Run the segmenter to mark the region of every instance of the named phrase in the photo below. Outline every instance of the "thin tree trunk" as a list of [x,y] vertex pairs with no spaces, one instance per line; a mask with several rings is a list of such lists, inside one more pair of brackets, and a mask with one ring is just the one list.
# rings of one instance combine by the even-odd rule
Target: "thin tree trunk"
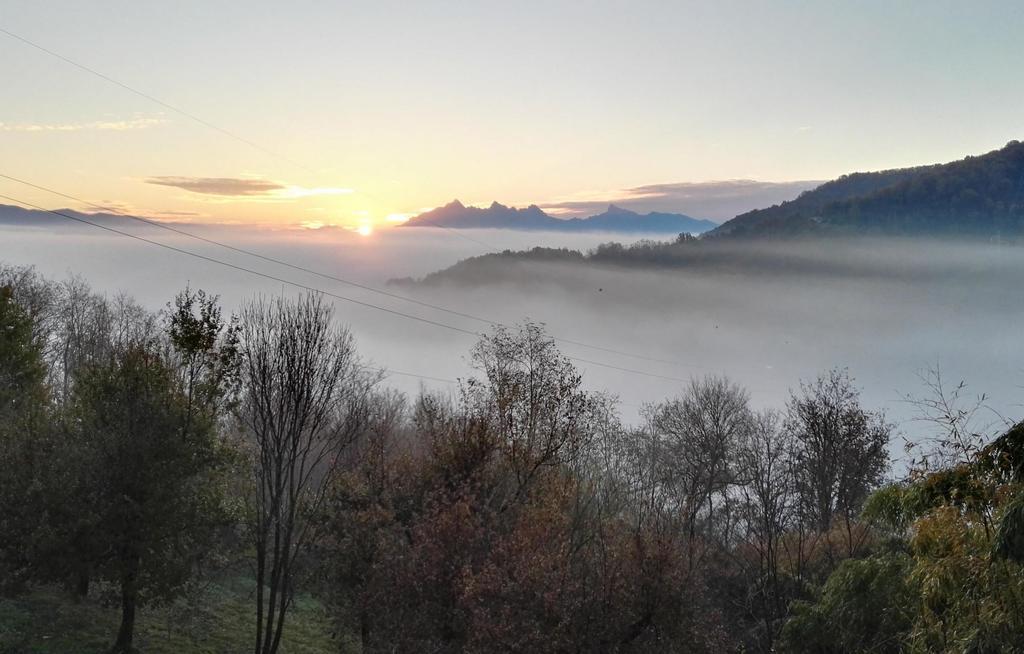
[[257,543],[256,597],[256,638],[254,654],[261,654],[263,641],[262,630],[263,621],[264,603],[265,562],[266,554],[265,539]]
[[269,582],[269,592],[266,611],[263,640],[263,654],[272,654],[273,650],[274,634],[280,589],[281,558],[280,549],[280,525],[275,525],[274,545],[270,555],[272,561]]
[[90,577],[88,569],[83,566],[76,572],[75,587],[75,596],[79,601],[84,599],[88,596],[90,585]]
[[127,568],[122,577],[121,588],[122,617],[116,641],[112,649],[112,654],[130,654],[133,650],[133,642],[137,597],[137,582],[139,562],[137,556],[133,556],[127,563]]
[[[279,609],[277,624],[271,649],[269,654],[274,654],[278,651],[283,633],[285,615],[290,603],[290,599],[286,591],[282,591],[280,611]],[[288,581],[283,582],[286,586]]]
[[369,650],[370,632],[369,618],[368,611],[363,607],[360,611],[360,635],[361,651],[365,652]]

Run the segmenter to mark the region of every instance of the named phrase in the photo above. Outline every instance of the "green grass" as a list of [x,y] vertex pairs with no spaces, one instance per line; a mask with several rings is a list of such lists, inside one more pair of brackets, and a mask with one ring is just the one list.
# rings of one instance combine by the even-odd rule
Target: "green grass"
[[[164,607],[143,607],[138,611],[134,644],[140,654],[178,654],[186,652],[217,654],[247,653],[252,650],[254,625],[253,581],[236,577],[221,580],[189,598]],[[106,654],[114,640],[120,620],[119,610],[91,598],[77,602],[61,589],[37,588],[23,596],[12,599],[0,598],[0,654]],[[335,654],[342,650],[341,644],[331,638],[331,626],[322,606],[312,597],[300,596],[288,617],[281,647],[282,654]]]

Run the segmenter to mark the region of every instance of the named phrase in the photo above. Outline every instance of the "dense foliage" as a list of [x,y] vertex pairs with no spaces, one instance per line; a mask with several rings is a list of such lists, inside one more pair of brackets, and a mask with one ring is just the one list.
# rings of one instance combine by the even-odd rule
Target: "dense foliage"
[[787,650],[799,652],[1003,652],[1024,650],[1024,570],[1021,545],[1024,539],[1021,509],[1024,490],[1024,425],[1019,424],[959,463],[913,475],[907,481],[877,490],[865,506],[865,516],[888,541],[868,558],[846,561],[829,579],[815,601],[797,604],[782,637]]

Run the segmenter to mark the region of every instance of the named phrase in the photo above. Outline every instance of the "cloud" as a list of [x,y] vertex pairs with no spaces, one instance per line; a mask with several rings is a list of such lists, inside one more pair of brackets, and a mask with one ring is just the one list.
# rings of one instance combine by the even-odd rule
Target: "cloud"
[[599,213],[612,204],[642,213],[651,211],[681,213],[694,217],[723,221],[752,209],[770,206],[794,198],[803,191],[816,187],[821,181],[765,182],[750,180],[728,180],[708,182],[684,182],[651,184],[614,191],[599,191],[579,193],[540,205],[544,210],[555,215],[567,217],[581,217]]
[[146,183],[150,184],[174,187],[196,193],[225,196],[253,196],[264,195],[284,189],[284,185],[272,181],[255,179],[196,177],[158,176],[145,179]]
[[327,187],[308,188],[285,184],[270,180],[255,178],[181,177],[183,176],[158,176],[145,179],[145,183],[178,188],[198,194],[224,197],[284,200],[325,195],[335,195],[352,193],[352,189]]
[[66,132],[89,131],[126,131],[146,129],[163,124],[168,121],[162,118],[149,117],[120,120],[96,121],[85,123],[64,123],[42,124],[38,123],[22,124],[10,124],[0,122],[0,131],[9,132]]

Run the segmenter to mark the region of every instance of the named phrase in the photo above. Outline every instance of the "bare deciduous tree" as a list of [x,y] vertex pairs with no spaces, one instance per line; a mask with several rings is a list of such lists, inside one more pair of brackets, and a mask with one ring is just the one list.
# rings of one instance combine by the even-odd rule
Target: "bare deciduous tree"
[[743,499],[747,532],[746,542],[756,553],[755,581],[751,584],[753,599],[759,606],[752,607],[752,614],[761,616],[766,649],[770,650],[790,598],[784,593],[780,575],[780,568],[784,554],[783,538],[791,524],[794,499],[791,464],[792,446],[790,434],[783,429],[780,415],[771,409],[754,414],[749,435],[739,449],[737,462],[742,478],[740,493]]
[[328,483],[338,465],[341,452],[356,437],[367,421],[367,399],[378,378],[361,365],[348,330],[334,324],[333,312],[318,295],[307,294],[294,301],[282,298],[256,300],[242,309],[240,343],[243,390],[239,409],[242,424],[253,445],[254,474],[252,536],[256,554],[256,654],[273,654],[279,646],[287,612],[293,601],[297,558],[313,540],[316,523],[311,519],[321,504]]
[[821,534],[829,532],[836,517],[842,518],[846,526],[848,551],[851,555],[855,545],[850,526],[870,492],[881,483],[889,462],[887,449],[894,427],[886,421],[884,414],[867,411],[861,406],[859,392],[845,369],[832,369],[812,382],[802,383],[800,394],[793,394],[788,404],[785,427],[795,440],[794,477],[801,500],[801,512],[804,520]]
[[466,402],[487,418],[499,436],[504,456],[514,477],[514,498],[520,498],[541,471],[554,466],[575,464],[592,436],[595,422],[600,420],[604,399],[582,390],[582,378],[568,359],[559,353],[553,340],[545,334],[541,325],[527,322],[517,332],[501,327],[479,341],[472,352],[472,364],[485,375],[483,380],[469,379],[463,390]]
[[988,396],[983,393],[972,397],[968,396],[968,384],[963,380],[951,385],[944,377],[940,366],[936,365],[917,374],[925,390],[921,396],[908,395],[903,399],[915,409],[914,419],[930,426],[933,430],[930,435],[905,441],[904,448],[910,459],[908,463],[914,476],[924,475],[934,470],[969,462],[990,442],[999,434],[1012,427],[1013,423],[997,413],[988,403]]
[[751,425],[751,417],[746,391],[723,377],[708,377],[692,381],[683,396],[656,407],[649,419],[660,443],[660,476],[680,521],[680,527],[686,534],[693,567],[698,536],[711,537],[719,501],[725,501],[727,488],[735,482],[735,457],[737,448],[746,438]]

